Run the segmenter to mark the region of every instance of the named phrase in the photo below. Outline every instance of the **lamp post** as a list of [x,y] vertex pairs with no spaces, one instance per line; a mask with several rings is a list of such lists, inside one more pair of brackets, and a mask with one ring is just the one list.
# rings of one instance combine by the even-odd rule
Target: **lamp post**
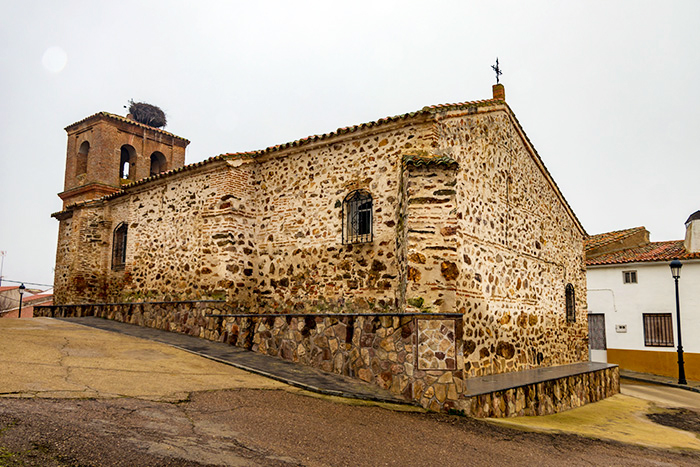
[[676,313],[677,323],[678,345],[678,384],[687,384],[685,376],[682,341],[681,330],[680,305],[679,296],[679,288],[678,283],[680,276],[680,272],[682,264],[678,259],[674,259],[670,264],[671,272],[675,282]]
[[22,305],[23,295],[26,288],[23,283],[19,286],[20,301],[19,305],[18,318],[21,318]]

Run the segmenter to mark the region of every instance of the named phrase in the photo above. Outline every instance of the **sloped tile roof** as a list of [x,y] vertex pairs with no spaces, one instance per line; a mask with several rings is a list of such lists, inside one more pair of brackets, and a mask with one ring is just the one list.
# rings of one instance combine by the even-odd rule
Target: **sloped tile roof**
[[605,265],[631,263],[642,262],[665,261],[670,261],[674,259],[684,260],[693,259],[700,259],[700,252],[696,253],[691,253],[687,252],[684,246],[684,241],[680,240],[673,241],[653,242],[640,246],[600,255],[586,260],[587,266],[600,265]]
[[[287,143],[271,146],[264,149],[245,152],[226,153],[211,157],[202,161],[190,164],[139,180],[122,186],[120,191],[95,199],[76,202],[68,206],[63,210],[52,214],[54,217],[73,208],[89,204],[96,201],[116,198],[125,194],[125,189],[141,185],[154,180],[166,177],[179,172],[188,171],[216,161],[246,158],[252,159],[287,148],[296,147],[369,128],[375,127],[394,122],[405,120],[422,115],[430,115],[437,111],[454,110],[495,105],[500,104],[505,104],[505,101],[498,99],[491,99],[487,100],[468,101],[460,103],[427,106],[418,111],[406,113],[348,127],[342,127],[332,132],[310,136]],[[91,116],[81,120],[66,127],[67,130],[93,117],[104,116],[158,131],[181,139],[185,139],[161,130],[106,112],[99,112]]]
[[[447,111],[462,110],[499,105],[504,105],[530,147],[546,176],[550,180],[565,206],[584,235],[586,235],[585,229],[563,195],[560,189],[547,169],[519,121],[505,101],[501,99],[488,99],[456,103],[425,106],[421,110],[384,118],[348,127],[342,127],[332,132],[310,136],[287,143],[271,146],[261,150],[221,154],[196,163],[191,164],[140,180],[134,182],[124,186],[117,192],[98,199],[79,202],[66,207],[63,211],[55,212],[52,216],[57,216],[69,209],[100,200],[106,200],[125,195],[125,189],[135,186],[176,173],[190,170],[216,161],[245,158],[255,159],[260,156],[293,147],[297,147],[365,129],[422,116],[428,116]],[[152,129],[185,141],[189,141],[161,130],[106,112],[101,112],[93,116],[101,115]],[[441,163],[449,164],[457,162],[447,156]],[[67,129],[90,118],[89,117],[65,128]]]
[[65,127],[66,132],[67,131],[80,124],[96,117],[105,117],[122,122],[154,131],[189,143],[189,140],[186,139],[158,128],[143,124],[134,120],[118,115],[103,111],[94,114]]
[[633,228],[615,231],[589,236],[585,241],[585,250],[587,251],[599,248],[606,245],[623,240],[646,229],[642,226]]
[[406,154],[402,157],[405,164],[410,164],[416,166],[440,165],[447,166],[457,166],[458,164],[456,160],[448,156],[433,154],[423,151],[419,153]]

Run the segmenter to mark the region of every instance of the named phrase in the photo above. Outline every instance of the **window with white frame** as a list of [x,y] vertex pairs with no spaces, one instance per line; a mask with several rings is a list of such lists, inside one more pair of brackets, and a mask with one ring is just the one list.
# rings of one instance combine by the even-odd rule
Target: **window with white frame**
[[636,284],[637,282],[637,271],[635,270],[632,270],[628,271],[624,271],[622,272],[623,276],[623,283],[626,284]]

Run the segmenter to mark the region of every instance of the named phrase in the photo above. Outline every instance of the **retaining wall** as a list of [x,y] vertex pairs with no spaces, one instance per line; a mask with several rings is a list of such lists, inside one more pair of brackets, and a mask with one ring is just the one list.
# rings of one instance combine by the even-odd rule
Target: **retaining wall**
[[495,416],[538,415],[557,412],[602,399],[619,391],[617,368],[604,370],[473,397],[468,395],[468,381],[463,369],[462,316],[458,314],[419,313],[289,314],[235,314],[224,301],[160,302],[107,304],[59,305],[35,307],[35,316],[65,317],[94,316],[188,335],[229,344],[372,383],[434,411],[454,410],[480,417]]

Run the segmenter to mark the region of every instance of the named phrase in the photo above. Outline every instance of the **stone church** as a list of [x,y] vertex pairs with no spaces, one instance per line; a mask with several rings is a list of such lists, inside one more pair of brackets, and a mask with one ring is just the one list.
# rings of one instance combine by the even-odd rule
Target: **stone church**
[[[186,139],[130,119],[102,111],[69,126],[62,211],[52,214],[60,223],[55,274],[55,305],[93,307],[90,313],[222,341],[370,381],[433,408],[469,408],[464,395],[472,378],[588,361],[585,270],[583,244],[586,233],[505,100],[504,86],[495,84],[492,99],[425,107],[418,111],[353,126],[252,152],[223,154],[185,166]],[[596,398],[583,395],[592,383],[584,383],[575,401],[562,401],[564,409]],[[507,414],[530,413],[526,402],[517,403],[517,393]],[[209,310],[198,314],[192,302]]]

